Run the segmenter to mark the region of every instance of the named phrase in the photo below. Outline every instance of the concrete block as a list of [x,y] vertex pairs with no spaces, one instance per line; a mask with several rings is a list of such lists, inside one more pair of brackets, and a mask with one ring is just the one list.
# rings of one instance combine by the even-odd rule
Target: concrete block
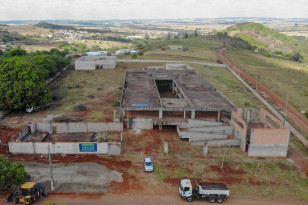
[[108,145],[109,147],[108,151],[108,155],[120,155],[121,153],[121,144],[119,143],[112,143],[114,144],[109,143]]
[[133,119],[128,121],[129,125],[128,124],[129,129],[135,130],[136,129],[153,129],[153,123],[152,119]]
[[69,124],[67,123],[52,123],[51,125],[54,133],[62,134],[69,133]]
[[164,142],[164,153],[167,154],[168,154],[168,142]]
[[9,112],[8,110],[0,110],[0,119],[7,115]]
[[204,143],[203,148],[203,155],[207,155],[208,153],[208,144],[206,143]]

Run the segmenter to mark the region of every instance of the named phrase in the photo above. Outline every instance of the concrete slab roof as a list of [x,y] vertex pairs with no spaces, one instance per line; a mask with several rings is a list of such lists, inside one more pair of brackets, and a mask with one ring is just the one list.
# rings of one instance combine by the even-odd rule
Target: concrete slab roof
[[[121,104],[121,109],[128,110],[157,110],[161,109],[166,110],[186,110],[209,111],[213,111],[224,110],[228,111],[235,110],[236,106],[207,81],[193,70],[167,71],[149,71],[127,71]],[[183,98],[179,99],[161,99],[157,88],[155,80],[166,80],[164,79],[172,80],[183,95]]]
[[161,106],[159,94],[157,90],[155,82],[152,77],[152,73],[145,71],[128,71],[126,74],[125,82],[122,97],[121,107],[126,107],[126,108],[130,107],[136,109],[159,109]]

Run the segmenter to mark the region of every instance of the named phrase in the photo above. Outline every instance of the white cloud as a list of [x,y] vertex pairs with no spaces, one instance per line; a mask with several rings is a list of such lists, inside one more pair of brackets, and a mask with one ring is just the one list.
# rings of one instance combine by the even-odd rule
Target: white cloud
[[142,19],[177,18],[232,17],[275,17],[298,18],[308,18],[308,0],[295,0],[291,1],[287,0],[210,0],[13,0],[0,0],[0,20],[50,19],[74,19],[78,20],[129,19]]

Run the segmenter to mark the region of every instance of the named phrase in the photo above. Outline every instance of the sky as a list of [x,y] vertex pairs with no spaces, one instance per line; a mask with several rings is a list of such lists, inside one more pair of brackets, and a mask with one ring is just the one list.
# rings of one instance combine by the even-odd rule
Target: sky
[[97,20],[120,19],[166,19],[189,18],[208,18],[231,17],[267,17],[290,18],[308,18],[308,0],[0,0],[0,21],[15,20],[54,20],[61,19],[84,20]]

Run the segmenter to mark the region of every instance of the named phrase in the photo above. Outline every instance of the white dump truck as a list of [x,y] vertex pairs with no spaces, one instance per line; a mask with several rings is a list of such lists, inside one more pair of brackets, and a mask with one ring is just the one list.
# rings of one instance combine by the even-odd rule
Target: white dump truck
[[196,187],[193,188],[192,184],[190,179],[182,179],[180,183],[179,192],[180,195],[182,199],[186,199],[188,202],[192,202],[195,199],[201,200],[202,199],[207,200],[211,203],[217,202],[219,203],[223,203],[227,198],[228,195],[229,197],[230,192],[228,188],[225,183],[217,182],[200,182],[196,177]]

